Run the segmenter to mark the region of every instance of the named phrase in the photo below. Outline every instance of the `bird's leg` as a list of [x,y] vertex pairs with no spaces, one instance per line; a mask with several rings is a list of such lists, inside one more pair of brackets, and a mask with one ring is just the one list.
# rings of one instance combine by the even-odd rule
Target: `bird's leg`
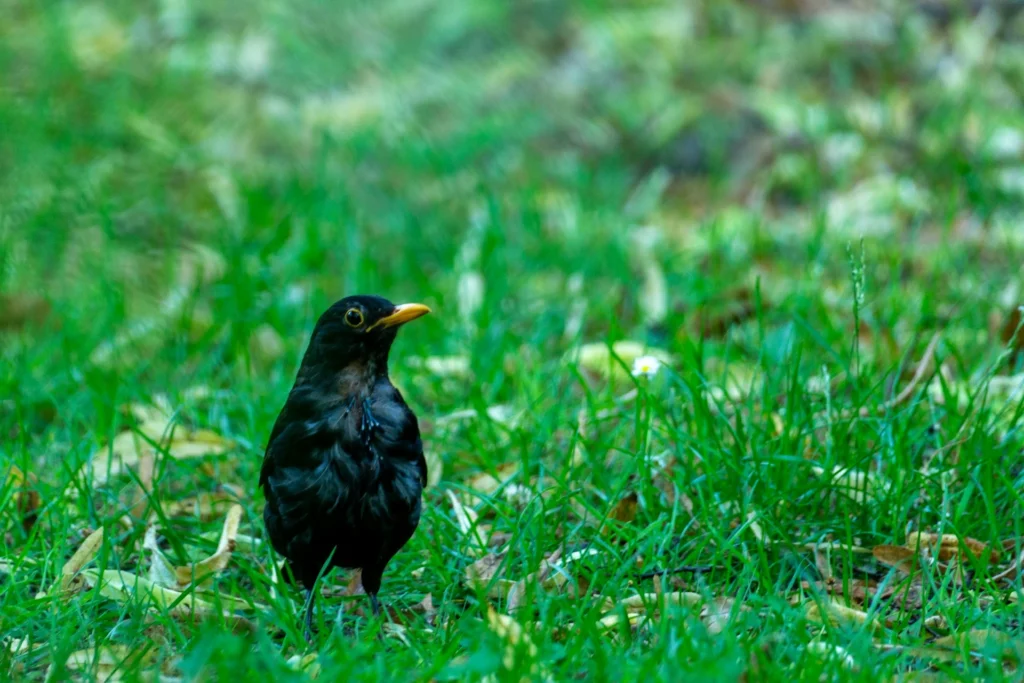
[[379,617],[381,613],[381,607],[377,595],[380,589],[382,576],[382,569],[363,567],[361,577],[362,585],[370,600],[374,617]]
[[315,594],[313,588],[307,588],[306,592],[307,594],[306,599],[304,625],[305,623],[305,636],[308,643],[312,644],[313,640],[312,631],[313,615],[315,600]]

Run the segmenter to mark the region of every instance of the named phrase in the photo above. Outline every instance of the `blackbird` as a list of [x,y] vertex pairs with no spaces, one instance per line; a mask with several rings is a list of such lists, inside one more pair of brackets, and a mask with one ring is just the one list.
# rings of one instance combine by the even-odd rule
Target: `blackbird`
[[399,326],[431,311],[422,304],[396,305],[381,297],[360,295],[342,298],[322,314],[314,329],[293,386],[269,436],[259,480],[265,496],[264,523],[273,549],[285,558],[291,574],[306,590],[305,623],[306,638],[311,638],[315,587],[318,576],[334,567],[362,570],[362,585],[370,599],[375,617],[381,613],[377,595],[386,565],[413,535],[421,516],[422,492],[428,477],[417,418],[388,377],[388,356]]

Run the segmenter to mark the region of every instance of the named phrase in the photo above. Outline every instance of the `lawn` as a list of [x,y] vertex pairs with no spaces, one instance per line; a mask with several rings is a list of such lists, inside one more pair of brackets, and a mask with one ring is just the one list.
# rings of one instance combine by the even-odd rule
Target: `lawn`
[[[1024,21],[1010,0],[881,2],[360,0],[25,2],[0,2],[0,309],[0,677],[18,680],[626,680],[1017,680],[1024,668],[1024,434],[1024,336],[1019,305],[1024,304]],[[379,621],[352,576],[336,570],[323,583],[314,645],[302,638],[303,593],[279,582],[280,559],[265,540],[258,472],[271,427],[288,393],[315,319],[334,301],[354,292],[428,304],[434,312],[400,331],[390,374],[419,418],[431,473],[420,529],[385,571]]]

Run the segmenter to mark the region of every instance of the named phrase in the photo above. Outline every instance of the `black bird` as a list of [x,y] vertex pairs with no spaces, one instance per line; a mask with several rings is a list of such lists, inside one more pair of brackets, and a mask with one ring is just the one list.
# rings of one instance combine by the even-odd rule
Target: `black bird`
[[431,311],[422,304],[396,305],[378,295],[345,297],[331,306],[317,321],[292,389],[272,429],[259,476],[265,496],[264,521],[271,546],[285,558],[293,579],[301,582],[306,591],[305,625],[307,638],[311,637],[315,587],[318,576],[334,567],[362,570],[362,585],[370,599],[375,617],[381,613],[377,595],[386,565],[413,535],[421,516],[422,492],[428,477],[417,418],[388,377],[388,356],[399,326]]

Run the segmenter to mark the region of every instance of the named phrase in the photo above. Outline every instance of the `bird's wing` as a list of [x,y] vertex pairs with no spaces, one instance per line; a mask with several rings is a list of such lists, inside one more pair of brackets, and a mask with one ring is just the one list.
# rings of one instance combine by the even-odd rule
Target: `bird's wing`
[[392,385],[396,402],[401,405],[406,416],[401,435],[396,443],[407,450],[409,459],[415,461],[419,475],[421,485],[426,487],[428,479],[428,468],[424,453],[418,419],[409,407],[400,390]]
[[313,423],[302,421],[292,421],[284,424],[277,437],[269,445],[261,472],[261,478],[267,503],[263,514],[269,535],[284,547],[280,552],[291,557],[306,554],[319,520],[347,502],[353,492],[352,486],[358,479],[358,467],[333,434]]

